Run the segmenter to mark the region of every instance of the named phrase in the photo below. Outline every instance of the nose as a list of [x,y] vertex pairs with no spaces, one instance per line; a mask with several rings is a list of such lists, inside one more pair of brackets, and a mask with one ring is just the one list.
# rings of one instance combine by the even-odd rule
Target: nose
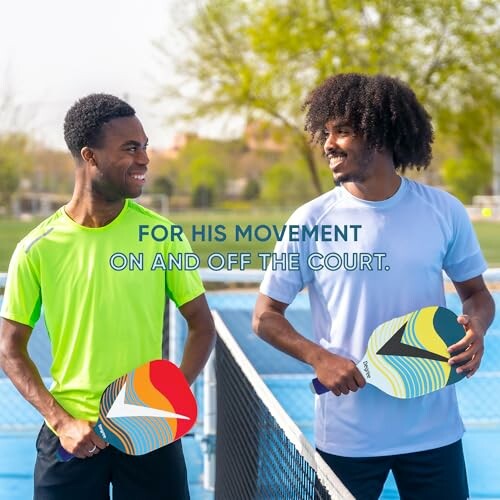
[[323,147],[325,154],[330,150],[335,149],[337,145],[337,135],[335,134],[329,133],[326,139]]
[[136,162],[140,165],[144,165],[144,166],[148,165],[149,161],[149,157],[147,153],[146,149],[139,148],[136,157]]

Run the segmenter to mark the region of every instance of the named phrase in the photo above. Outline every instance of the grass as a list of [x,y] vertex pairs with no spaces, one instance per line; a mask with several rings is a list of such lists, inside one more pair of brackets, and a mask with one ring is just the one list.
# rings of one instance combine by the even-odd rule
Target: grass
[[500,222],[493,222],[480,221],[473,224],[480,243],[484,256],[488,263],[489,267],[500,267]]
[[[249,242],[247,237],[242,241],[237,242],[234,237],[237,225],[244,227],[250,224],[254,230],[259,225],[271,226],[275,224],[278,228],[283,225],[292,210],[266,211],[258,210],[241,213],[231,213],[218,211],[173,213],[170,217],[175,223],[182,226],[193,247],[193,251],[199,255],[202,267],[206,267],[207,258],[211,254],[217,252],[222,254],[248,252],[252,254],[252,261],[248,268],[261,268],[260,261],[257,257],[258,252],[272,252],[274,245],[275,238],[272,234],[268,241],[259,241],[254,238]],[[7,272],[8,262],[17,242],[40,222],[40,218],[29,221],[22,221],[10,218],[0,217],[0,272]],[[473,224],[489,267],[500,267],[500,222],[481,221]],[[205,236],[202,242],[199,233],[204,228]],[[226,236],[224,241],[215,241],[216,237],[221,238],[221,234]],[[265,238],[266,233],[263,229],[258,235]],[[219,227],[219,233],[215,232],[217,225],[225,227]],[[212,238],[208,236],[211,226]]]

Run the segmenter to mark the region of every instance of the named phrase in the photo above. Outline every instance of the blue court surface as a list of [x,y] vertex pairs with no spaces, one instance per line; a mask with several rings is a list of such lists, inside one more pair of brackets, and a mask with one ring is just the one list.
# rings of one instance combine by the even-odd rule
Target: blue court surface
[[[461,412],[467,431],[463,439],[468,472],[471,499],[500,499],[500,318],[498,314],[485,339],[486,350],[480,370],[472,379],[467,379],[456,385]],[[256,294],[234,293],[230,298],[225,294],[214,294],[210,295],[210,305],[219,312],[224,322],[283,407],[301,429],[308,439],[313,443],[313,427],[314,401],[309,389],[309,384],[312,374],[310,367],[272,348],[253,334],[249,325],[252,309],[256,298]],[[302,293],[287,310],[287,317],[300,333],[310,332],[311,324],[308,297]],[[399,498],[393,477],[389,476],[381,499],[395,499]],[[460,303],[457,294],[447,294],[447,306],[458,314],[460,310]],[[500,293],[494,294],[497,310],[500,310]]]
[[[486,351],[480,371],[472,379],[463,381],[456,386],[462,414],[467,431],[464,438],[464,444],[472,499],[500,499],[500,386],[500,319],[498,315],[486,338]],[[229,292],[212,292],[208,294],[210,306],[218,311],[226,325],[279,401],[309,439],[313,438],[313,409],[314,401],[308,387],[312,373],[309,367],[277,351],[255,336],[251,330],[250,317],[256,297],[255,293],[233,291]],[[22,400],[0,371],[0,481],[0,500],[25,500],[32,497],[33,466],[35,457],[34,443],[40,419],[36,412]],[[197,437],[184,438],[183,442],[188,468],[192,500],[207,500],[213,498],[213,492],[204,490],[202,485],[203,459],[200,443],[200,424]],[[30,351],[43,375],[47,376],[50,363],[46,334],[43,325],[38,324],[32,336]],[[287,311],[287,316],[297,329],[305,334],[310,331],[310,315],[307,296],[302,293]],[[394,481],[389,477],[381,499],[394,499],[398,497]],[[450,293],[447,297],[448,307],[459,313],[459,301],[456,295]],[[185,326],[180,320],[176,327],[181,345],[185,334]],[[495,300],[500,311],[500,293],[495,293]],[[199,385],[196,389],[197,397],[201,396],[202,391]]]

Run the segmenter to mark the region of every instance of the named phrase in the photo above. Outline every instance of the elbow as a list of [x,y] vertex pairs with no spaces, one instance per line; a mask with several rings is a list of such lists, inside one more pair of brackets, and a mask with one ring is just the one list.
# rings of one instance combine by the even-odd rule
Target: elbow
[[262,316],[261,312],[259,310],[255,309],[253,313],[252,320],[252,329],[255,334],[260,337],[261,316]]
[[8,359],[9,357],[9,351],[7,343],[5,339],[5,336],[0,333],[0,369],[1,369],[5,371],[5,367]]

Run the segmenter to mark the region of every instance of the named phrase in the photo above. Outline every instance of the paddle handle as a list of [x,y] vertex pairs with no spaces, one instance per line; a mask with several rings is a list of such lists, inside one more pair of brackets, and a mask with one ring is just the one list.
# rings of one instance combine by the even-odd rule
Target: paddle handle
[[325,394],[323,393],[329,392],[329,389],[324,386],[319,380],[318,378],[313,378],[310,384],[311,393],[312,392],[318,395]]
[[65,450],[62,446],[62,445],[59,444],[58,448],[56,451],[56,457],[59,462],[67,462],[74,458],[74,455]]
[[[314,394],[321,395],[326,393],[331,391],[321,383],[318,378],[313,378],[309,385],[311,392]],[[370,375],[370,370],[369,372],[371,366],[367,360],[365,356],[356,366],[367,382],[371,378]]]
[[[62,462],[67,462],[76,457],[72,454],[63,448],[61,444],[60,443],[55,453],[57,461]],[[94,431],[97,432],[97,428],[100,422],[100,420],[98,420],[98,421],[94,427]]]

